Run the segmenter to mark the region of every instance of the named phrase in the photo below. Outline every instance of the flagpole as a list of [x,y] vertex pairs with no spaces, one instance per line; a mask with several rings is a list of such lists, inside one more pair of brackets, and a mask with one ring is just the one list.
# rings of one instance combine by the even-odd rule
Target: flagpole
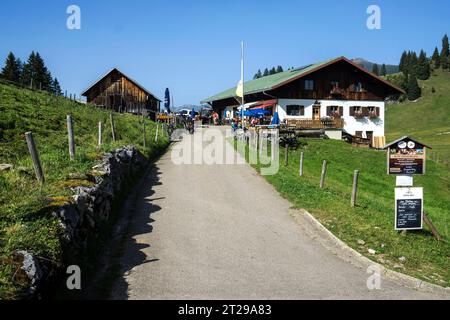
[[244,115],[245,111],[244,108],[245,102],[245,98],[244,77],[244,43],[242,40],[241,45],[241,72],[242,90],[242,97],[241,112],[242,130],[244,130]]

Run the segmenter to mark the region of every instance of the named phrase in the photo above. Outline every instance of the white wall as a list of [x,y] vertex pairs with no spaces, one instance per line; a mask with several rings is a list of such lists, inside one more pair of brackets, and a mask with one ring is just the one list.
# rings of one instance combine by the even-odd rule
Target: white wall
[[[344,110],[343,118],[344,122],[344,130],[350,134],[355,135],[356,131],[362,131],[364,138],[367,131],[373,131],[373,135],[376,137],[385,135],[384,127],[385,121],[385,103],[382,101],[354,101],[332,100],[319,100],[321,107],[321,117],[327,117],[327,106],[342,106]],[[281,121],[288,119],[312,119],[313,115],[313,105],[316,100],[300,99],[279,99],[278,102],[277,109]],[[380,114],[379,118],[372,120],[368,118],[357,119],[350,115],[350,108],[355,106],[368,107],[376,107],[380,108]],[[286,105],[301,105],[305,106],[305,116],[286,116]]]

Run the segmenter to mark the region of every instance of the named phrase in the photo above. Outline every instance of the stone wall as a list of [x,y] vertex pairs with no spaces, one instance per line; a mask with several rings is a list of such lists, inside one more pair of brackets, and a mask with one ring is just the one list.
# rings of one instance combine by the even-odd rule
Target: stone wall
[[147,159],[133,146],[128,146],[104,155],[100,163],[94,167],[89,177],[81,175],[79,179],[89,178],[93,185],[89,187],[73,187],[74,194],[70,203],[57,208],[51,214],[59,219],[62,231],[61,239],[63,248],[63,265],[56,266],[52,264],[46,265],[34,258],[30,252],[20,251],[16,254],[22,257],[23,263],[22,268],[28,276],[30,285],[28,296],[33,297],[40,293],[41,289],[47,286],[48,282],[52,282],[59,272],[57,269],[63,270],[66,264],[71,264],[73,259],[83,254],[90,244],[88,240],[101,232],[109,222],[113,212],[113,207],[135,177],[147,166]]

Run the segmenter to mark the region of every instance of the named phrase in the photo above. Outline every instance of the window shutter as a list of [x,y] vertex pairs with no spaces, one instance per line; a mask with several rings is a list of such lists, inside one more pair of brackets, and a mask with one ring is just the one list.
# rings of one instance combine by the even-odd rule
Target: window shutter
[[378,107],[375,108],[376,116],[379,117],[380,115],[380,108]]
[[343,116],[343,108],[341,105],[339,108],[339,115],[342,116]]
[[369,111],[367,107],[363,107],[362,110],[363,116],[369,116]]
[[350,107],[350,116],[354,116],[355,114],[355,107]]
[[305,107],[304,106],[300,106],[299,110],[299,114],[300,116],[304,116],[305,114]]
[[330,116],[331,114],[331,106],[327,106],[326,112],[327,116]]

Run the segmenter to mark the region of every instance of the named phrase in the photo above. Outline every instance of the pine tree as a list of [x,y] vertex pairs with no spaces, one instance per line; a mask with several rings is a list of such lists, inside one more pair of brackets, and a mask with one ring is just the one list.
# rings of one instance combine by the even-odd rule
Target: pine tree
[[56,95],[60,96],[62,95],[62,91],[58,80],[56,79],[58,78],[55,78],[52,80],[50,92]]
[[255,75],[253,79],[258,79],[262,77],[262,73],[260,69],[259,69],[257,73]]
[[269,71],[266,67],[263,74],[263,78],[264,77],[269,75]]
[[276,74],[276,70],[275,67],[271,67],[273,68],[269,71],[269,75],[271,75]]
[[284,71],[282,67],[283,66],[278,66],[276,72],[279,73],[283,72]]
[[380,74],[382,76],[386,76],[387,74],[386,65],[384,64],[382,64]]
[[22,84],[26,86],[35,87],[35,81],[33,80],[34,74],[33,67],[35,63],[35,52],[33,51],[28,58],[27,62],[23,65],[23,68],[21,76],[21,80]]
[[433,62],[435,68],[438,69],[440,68],[440,56],[438,48],[436,47],[433,54],[432,58],[432,62]]
[[21,64],[20,59],[16,59],[16,58],[12,52],[10,52],[6,59],[4,68],[2,70],[2,76],[4,79],[18,83],[20,81],[21,71]]
[[407,57],[408,59],[407,53],[408,52],[404,51],[401,57],[399,65],[399,71],[401,72],[405,72],[405,70],[407,63]]
[[449,40],[447,35],[446,34],[442,40],[442,44],[441,59],[441,65],[444,70],[448,69],[449,67],[449,55],[450,51],[449,46]]
[[412,101],[417,100],[421,95],[421,88],[419,87],[417,79],[415,75],[413,74],[411,74],[408,79],[408,86],[407,95],[409,100]]
[[411,74],[417,74],[418,60],[417,53],[413,51],[411,51],[409,52],[408,63],[408,73]]
[[379,76],[379,71],[378,64],[374,64],[372,69],[372,73],[373,73],[378,76]]
[[417,78],[421,80],[427,80],[430,76],[430,65],[425,52],[421,50],[418,60],[416,70]]

